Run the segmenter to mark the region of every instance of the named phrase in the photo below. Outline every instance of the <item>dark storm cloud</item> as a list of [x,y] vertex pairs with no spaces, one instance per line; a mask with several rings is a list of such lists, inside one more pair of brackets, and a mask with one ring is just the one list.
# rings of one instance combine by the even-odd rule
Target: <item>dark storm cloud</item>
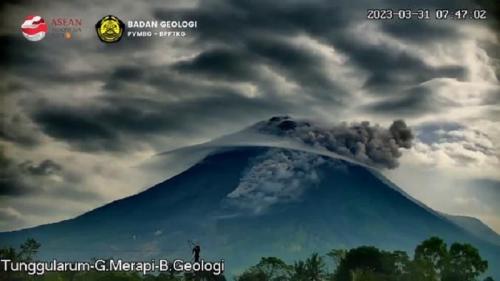
[[[383,46],[374,46],[365,41],[354,39],[348,27],[365,20],[366,7],[384,6],[361,1],[357,3],[348,2],[315,1],[308,3],[290,1],[286,3],[273,3],[257,1],[245,2],[228,0],[207,4],[186,13],[186,17],[199,19],[200,25],[198,43],[203,44],[210,42],[230,46],[267,59],[269,64],[276,66],[289,79],[305,84],[304,90],[305,94],[316,95],[320,98],[328,97],[333,101],[344,95],[333,82],[326,78],[324,73],[319,66],[321,61],[305,50],[298,50],[285,41],[275,39],[284,36],[307,34],[340,50],[349,56],[352,62],[368,72],[369,79],[364,86],[375,93],[398,95],[397,91],[390,92],[386,90],[396,90],[399,85],[417,84],[434,78],[443,77],[463,79],[465,74],[464,68],[456,65],[433,67],[426,64],[423,60],[405,52],[392,50]],[[384,30],[399,39],[409,40],[424,44],[430,41],[419,40],[420,37],[435,38],[442,40],[459,38],[453,25],[437,25],[420,21],[413,24],[376,23]],[[167,18],[172,15],[173,11],[158,10],[156,14],[157,18]],[[252,56],[247,56],[246,63],[249,66],[256,63]],[[427,1],[419,5],[419,9],[433,3],[435,6],[437,1]],[[407,25],[411,28],[403,33],[401,25]],[[214,63],[213,67],[216,72],[219,65]],[[388,2],[385,6],[390,6]]]
[[381,25],[383,30],[389,34],[400,39],[416,44],[424,42],[428,43],[429,42],[438,40],[441,41],[454,38],[461,35],[453,25],[437,24],[433,22],[418,20],[408,20],[406,21],[390,21]]
[[375,102],[366,106],[366,109],[373,113],[393,116],[394,114],[398,115],[413,116],[425,113],[436,111],[445,106],[449,105],[449,102],[435,98],[431,88],[424,87],[415,87],[413,89],[401,92],[399,96],[395,97],[387,97],[380,101]]
[[[476,66],[445,64],[442,59],[429,65],[423,55],[443,45],[451,59],[461,60],[447,51],[475,39],[458,22],[408,21],[366,22],[366,8],[437,8],[466,7],[470,1],[430,0],[415,1],[377,0],[248,1],[230,0],[195,1],[181,4],[192,8],[165,8],[177,6],[165,1],[141,2],[107,2],[124,21],[135,17],[156,18],[160,20],[198,20],[198,28],[185,38],[141,39],[124,38],[117,44],[103,44],[96,37],[93,25],[98,18],[96,13],[102,3],[96,0],[75,2],[25,3],[1,2],[0,21],[9,18],[9,27],[2,28],[0,38],[1,75],[0,92],[9,102],[9,111],[2,116],[0,140],[25,152],[29,145],[37,161],[15,161],[7,157],[0,157],[2,167],[0,195],[21,198],[37,197],[84,201],[96,200],[99,196],[86,190],[97,190],[102,178],[109,178],[109,171],[87,162],[118,156],[121,165],[134,157],[124,160],[128,152],[150,146],[157,150],[217,136],[278,114],[348,118],[362,116],[391,119],[421,117],[431,113],[444,113],[448,101],[438,99],[434,88],[421,88],[421,84],[440,77],[463,80],[467,70]],[[339,148],[332,150],[379,167],[396,167],[403,148],[410,147],[412,133],[403,122],[396,122],[389,128],[380,128],[366,123],[337,125],[323,144]],[[71,40],[49,36],[36,44],[25,40],[19,32],[19,21],[23,15],[17,13],[29,10],[48,16],[74,16],[83,18],[87,29]],[[44,209],[60,216],[62,212],[45,206],[35,209],[27,203],[16,203],[21,213],[40,213]],[[73,160],[63,162],[45,159],[49,149],[57,155],[70,155]],[[128,176],[116,176],[116,197],[122,195],[121,182],[129,182]],[[466,142],[462,150],[489,151],[476,143]],[[436,131],[428,132],[429,139],[442,137]],[[91,152],[88,157],[82,156],[73,150]],[[365,105],[367,100],[377,100],[375,104]],[[378,35],[388,36],[391,40],[379,39]],[[83,164],[76,173],[73,165]],[[490,105],[498,97],[492,93]],[[5,214],[15,217],[15,212],[11,210]],[[469,155],[457,153],[455,159]],[[492,43],[491,50],[496,51],[498,46]],[[446,88],[439,96],[447,95]]]
[[[115,44],[112,46],[102,43],[98,40],[80,40],[68,41],[54,34],[49,34],[46,39],[36,43],[30,42],[21,36],[17,27],[14,34],[0,34],[0,60],[2,64],[0,71],[15,77],[25,78],[29,77],[29,82],[34,83],[41,83],[55,85],[62,85],[67,84],[80,85],[87,82],[98,81],[105,79],[112,74],[108,69],[113,69],[117,61],[125,63],[135,61],[129,58],[131,52],[138,50],[146,51],[151,48],[151,44],[146,40],[127,40],[125,37],[122,44]],[[69,60],[78,59],[82,58],[90,62],[100,56],[105,56],[91,71],[73,70],[69,71],[65,68]],[[120,61],[112,58],[127,58]],[[86,32],[85,28],[82,32]]]
[[[24,5],[30,5],[35,1],[29,0],[2,0],[4,1],[0,1],[0,28],[4,28],[4,27],[8,26],[8,18],[6,15],[12,7],[14,7]],[[6,50],[8,47],[5,43],[4,35],[0,35],[0,64],[2,69],[6,66],[7,62],[5,59],[6,55]],[[0,68],[0,75],[2,75],[2,71]]]
[[407,87],[411,85],[415,86],[423,82],[436,78],[455,78],[462,81],[466,73],[463,66],[454,65],[435,67],[428,65],[425,61],[406,51],[396,50],[392,50],[386,46],[375,46],[359,40],[352,39],[350,35],[341,33],[340,37],[337,35],[328,39],[332,44],[345,52],[355,64],[366,71],[369,77],[364,86],[372,92],[387,96],[398,96],[402,86]]
[[51,175],[56,173],[62,170],[62,166],[52,160],[48,159],[47,159],[43,161],[37,164],[38,163],[33,163],[33,161],[26,161],[20,164],[20,168],[29,173],[33,175]]
[[[181,69],[185,71],[224,74],[226,79],[233,80],[249,79],[252,74],[255,82],[260,83],[254,70],[260,65],[267,66],[286,78],[302,86],[304,95],[309,95],[317,99],[332,102],[334,106],[346,94],[325,72],[323,68],[323,59],[318,55],[299,46],[294,45],[283,36],[298,35],[309,30],[322,30],[327,26],[331,29],[343,24],[343,15],[336,9],[338,5],[322,3],[300,3],[296,2],[292,4],[263,2],[216,1],[211,3],[185,13],[185,18],[196,18],[200,23],[197,42],[202,45],[213,42],[231,49],[230,53],[210,50],[196,58],[192,62],[183,64]],[[237,59],[233,62],[206,64],[216,54],[225,61],[229,58]],[[170,18],[174,12],[169,10],[158,10],[156,14],[157,18]],[[230,68],[237,71],[233,73],[229,73]],[[240,68],[245,65],[246,71]]]
[[182,73],[187,73],[198,74],[213,78],[227,80],[245,81],[252,80],[259,76],[258,71],[255,66],[249,63],[253,57],[245,52],[246,51],[227,49],[213,49],[202,53],[191,60],[178,62],[172,68],[179,71]]
[[[30,0],[4,0],[0,2],[0,14],[6,11],[9,6],[18,5],[29,5],[36,1]],[[4,17],[0,18],[0,24],[3,19],[2,18]]]
[[144,70],[138,67],[128,66],[122,66],[124,67],[117,67],[111,76],[112,81],[113,80],[135,80],[139,79],[143,76]]
[[495,20],[494,21],[490,23],[496,28],[500,28],[500,4],[498,1],[480,0],[475,0],[476,3],[483,8],[487,10],[489,15],[492,15],[488,18]]
[[70,143],[79,143],[83,150],[103,150],[108,149],[112,150],[117,149],[120,144],[118,141],[118,135],[116,131],[106,127],[96,117],[99,113],[88,109],[77,107],[73,108],[67,107],[47,107],[35,112],[32,117],[46,134],[57,139],[61,139]]
[[263,78],[259,67],[266,66],[301,86],[303,92],[315,98],[332,102],[340,102],[340,98],[347,95],[325,72],[322,57],[303,48],[292,44],[281,38],[265,37],[262,35],[253,37],[249,36],[244,47],[237,49],[224,48],[205,51],[190,61],[184,61],[175,65],[173,68],[185,74],[202,74],[211,78],[223,79],[227,81],[250,81],[260,85]]
[[26,120],[18,114],[8,115],[0,112],[0,121],[2,124],[0,127],[0,139],[10,142],[16,143],[23,146],[34,146],[39,144],[40,140],[38,135],[33,132],[33,128],[26,125]]
[[[7,61],[13,75],[24,75],[26,71],[31,72],[30,81],[42,81],[47,85],[81,84],[94,81],[103,82],[104,96],[93,97],[91,102],[80,104],[46,102],[26,107],[28,114],[43,132],[53,138],[71,143],[72,147],[88,151],[105,150],[118,151],[135,142],[143,142],[143,135],[168,134],[185,137],[201,130],[210,131],[210,122],[218,121],[221,127],[230,124],[255,121],[278,113],[307,114],[322,107],[334,112],[351,103],[352,95],[342,86],[343,80],[330,74],[324,57],[316,50],[291,40],[303,35],[321,44],[329,45],[347,58],[348,63],[354,65],[369,78],[363,86],[371,93],[377,93],[380,101],[365,108],[375,113],[415,116],[435,110],[440,101],[436,102],[431,91],[417,88],[417,84],[439,77],[463,79],[465,72],[464,67],[455,65],[431,66],[411,53],[371,44],[364,38],[354,38],[350,28],[366,21],[366,9],[394,6],[393,1],[312,1],[287,1],[283,2],[216,0],[201,3],[195,8],[172,9],[158,8],[152,10],[155,17],[162,20],[193,19],[199,22],[198,29],[191,35],[195,39],[191,47],[198,55],[168,64],[152,65],[151,60],[142,60],[130,55],[152,50],[158,42],[125,38],[118,44],[103,44],[97,40],[86,40],[78,43],[66,42],[71,47],[58,49],[44,41],[34,47],[21,37],[9,35],[1,37],[2,59]],[[399,40],[404,40],[425,46],[430,41],[418,39],[427,34],[429,38],[453,41],[458,37],[455,25],[437,25],[426,23],[379,23],[380,29]],[[297,86],[297,92],[309,101],[305,104],[295,97],[284,97],[276,93],[276,82],[262,70],[268,69]],[[99,55],[101,68],[96,66],[92,73],[61,70],[66,59],[76,55],[90,61]],[[256,88],[257,96],[251,97],[227,84],[236,85],[242,81]],[[448,1],[427,0],[414,7],[439,6]],[[403,32],[403,24],[408,32]]]
[[[4,148],[0,146],[0,198],[5,197],[10,198],[28,196],[37,196],[42,194],[50,196],[52,198],[62,198],[79,201],[84,199],[87,200],[93,200],[102,199],[99,194],[78,187],[82,184],[82,179],[79,175],[66,171],[60,163],[50,159],[46,159],[39,162],[28,160],[23,162],[19,162],[7,155]],[[50,176],[56,176],[61,177],[62,181],[53,181]]]
[[[172,103],[137,98],[111,97],[102,98],[99,106],[83,106],[73,107],[48,105],[35,112],[33,116],[44,132],[50,136],[67,141],[76,148],[84,151],[107,150],[127,150],[128,141],[142,142],[147,135],[161,134],[167,135],[181,133],[187,135],[206,132],[214,129],[214,124],[239,122],[265,116],[268,111],[279,111],[283,109],[275,108],[264,99],[254,98],[247,98],[237,93],[227,92],[224,96],[221,92],[219,96],[208,96]],[[139,140],[134,137],[141,136]]]
[[115,137],[115,134],[99,124],[100,123],[95,121],[93,116],[95,112],[91,112],[77,108],[62,108],[53,107],[49,109],[43,109],[35,114],[34,117],[43,127],[48,134],[55,137],[63,137],[69,139],[81,139],[83,142],[92,137],[103,138],[111,138]]
[[113,92],[119,92],[126,88],[129,82],[141,82],[146,83],[143,81],[144,73],[148,72],[147,68],[134,65],[121,65],[116,67],[111,74],[106,76],[104,89]]
[[16,161],[8,157],[5,153],[5,148],[0,146],[0,196],[18,196],[34,192],[35,191],[34,187],[30,186],[28,182],[24,179],[25,170],[21,168],[19,163],[16,163]]
[[[103,76],[103,70],[95,69],[91,72],[73,71],[68,71],[64,70],[64,66],[67,62],[65,58],[73,56],[67,48],[54,50],[53,45],[47,42],[43,41],[33,44],[18,34],[16,35],[0,35],[0,59],[2,66],[0,73],[4,73],[6,77],[5,82],[9,87],[0,90],[0,95],[7,95],[11,94],[16,90],[23,89],[33,91],[33,88],[22,82],[39,83],[55,85],[72,84],[77,84],[101,80]],[[75,48],[81,50],[88,47],[83,46],[75,46]]]
[[7,195],[13,195],[22,194],[26,191],[24,185],[16,184],[18,183],[18,179],[16,174],[12,173],[15,168],[15,165],[12,160],[5,155],[4,147],[0,147],[0,196]]
[[[103,101],[110,101],[116,98],[126,100],[127,94],[144,98],[135,100],[138,102],[135,106],[145,106],[159,104],[152,102],[148,103],[149,97],[154,98],[160,97],[166,100],[173,100],[181,102],[193,98],[202,98],[210,96],[223,96],[226,94],[239,94],[235,92],[227,93],[232,91],[228,86],[220,85],[216,83],[204,84],[199,78],[184,74],[184,70],[178,68],[190,68],[188,61],[182,61],[171,66],[128,65],[121,65],[117,66],[111,75],[105,76],[104,83],[105,81],[104,89],[107,90],[107,96],[100,99]],[[139,92],[130,92],[130,88],[142,90],[147,87],[155,91],[152,95]],[[129,104],[134,108],[134,103]],[[209,76],[212,78],[217,74]]]
[[370,49],[359,49],[351,53],[351,57],[355,59],[358,64],[371,73],[370,77],[365,84],[366,88],[384,95],[390,94],[390,90],[398,89],[397,86],[417,85],[434,78],[454,78],[459,80],[463,80],[465,73],[465,69],[461,66],[432,67],[428,65],[423,61],[409,54],[403,52],[399,53],[389,52],[381,48],[372,48]]
[[27,71],[24,74],[28,75],[41,67],[51,67],[53,65],[44,54],[45,45],[26,44],[27,40],[21,36],[9,35],[0,35],[0,60],[4,68],[7,67],[7,70],[22,71]]
[[324,34],[345,27],[351,23],[353,14],[359,11],[363,18],[366,9],[366,5],[350,1],[349,6],[342,2],[322,1],[278,1],[271,2],[262,0],[254,1],[219,0],[215,1],[201,2],[200,6],[194,9],[185,11],[178,11],[159,8],[155,13],[158,19],[172,18],[176,16],[180,18],[193,18],[199,20],[199,44],[206,44],[215,42],[234,46],[245,47],[247,38],[266,37],[277,35],[295,35],[306,32],[314,34]]
[[259,56],[279,73],[284,74],[284,76],[300,85],[304,93],[319,100],[331,102],[332,106],[340,104],[340,99],[348,94],[339,88],[328,76],[323,67],[322,58],[302,48],[292,45],[286,41],[269,38],[263,41],[262,37],[249,40],[248,45],[249,49]]

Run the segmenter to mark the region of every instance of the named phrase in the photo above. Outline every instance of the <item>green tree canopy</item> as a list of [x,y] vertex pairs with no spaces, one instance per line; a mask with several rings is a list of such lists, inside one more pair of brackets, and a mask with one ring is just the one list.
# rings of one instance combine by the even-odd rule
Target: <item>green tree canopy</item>
[[348,251],[344,259],[343,258],[337,268],[334,276],[337,281],[351,281],[353,273],[356,270],[364,272],[384,272],[383,265],[383,255],[381,251],[374,247],[368,246],[362,246]]
[[256,280],[269,281],[281,281],[288,280],[290,273],[290,267],[282,260],[278,258],[274,257],[263,257],[258,264],[252,267],[237,278],[240,281]]
[[447,246],[445,242],[441,239],[437,237],[431,237],[420,244],[416,247],[414,259],[415,265],[418,269],[419,274],[426,280],[432,281],[436,281],[440,280],[441,274],[443,271],[446,263],[447,257]]
[[478,250],[469,244],[453,243],[449,250],[448,259],[443,274],[442,281],[473,281],[483,273],[485,272],[488,266],[488,263],[480,257]]

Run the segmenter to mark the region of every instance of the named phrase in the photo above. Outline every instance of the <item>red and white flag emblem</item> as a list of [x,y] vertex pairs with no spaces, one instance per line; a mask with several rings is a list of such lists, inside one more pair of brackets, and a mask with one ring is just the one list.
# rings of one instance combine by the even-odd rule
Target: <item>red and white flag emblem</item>
[[44,20],[44,19],[39,16],[31,16],[31,15],[26,17],[21,27],[22,31],[23,34],[25,38],[31,41],[38,41],[43,39],[48,31],[48,27]]

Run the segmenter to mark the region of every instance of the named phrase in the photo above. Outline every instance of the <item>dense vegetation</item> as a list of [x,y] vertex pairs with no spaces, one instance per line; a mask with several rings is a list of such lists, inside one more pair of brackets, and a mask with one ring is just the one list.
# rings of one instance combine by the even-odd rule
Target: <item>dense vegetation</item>
[[[431,237],[417,246],[412,260],[404,251],[385,251],[369,246],[363,246],[349,250],[337,249],[332,250],[324,256],[315,253],[306,259],[289,264],[276,257],[263,257],[258,264],[251,267],[235,278],[236,281],[321,281],[325,280],[340,281],[477,281],[487,268],[489,263],[482,259],[477,249],[468,244],[453,243],[449,248],[441,238]],[[171,272],[144,276],[140,273],[98,272],[93,271],[83,272],[48,273],[42,276],[29,276],[25,273],[0,271],[0,281],[22,281],[26,280],[41,281],[167,281],[213,280],[218,281],[226,280],[225,276],[215,276],[210,273],[198,274]],[[9,248],[0,249],[0,258],[15,261],[33,261],[41,245],[32,239],[28,239],[19,249]],[[493,281],[492,277],[488,277],[483,281]]]

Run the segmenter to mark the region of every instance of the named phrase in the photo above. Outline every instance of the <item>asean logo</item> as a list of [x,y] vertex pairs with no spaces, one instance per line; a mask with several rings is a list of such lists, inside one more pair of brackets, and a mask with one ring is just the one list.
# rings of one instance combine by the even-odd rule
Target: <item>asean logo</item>
[[35,42],[35,41],[39,41],[43,39],[48,31],[48,27],[43,18],[39,16],[34,16],[30,15],[25,18],[25,19],[22,25],[21,24],[21,29],[24,36],[27,40]]
[[124,24],[117,16],[109,15],[104,17],[99,21],[96,24],[95,28],[98,36],[101,41],[107,43],[114,43],[119,41],[123,35],[125,28]]

